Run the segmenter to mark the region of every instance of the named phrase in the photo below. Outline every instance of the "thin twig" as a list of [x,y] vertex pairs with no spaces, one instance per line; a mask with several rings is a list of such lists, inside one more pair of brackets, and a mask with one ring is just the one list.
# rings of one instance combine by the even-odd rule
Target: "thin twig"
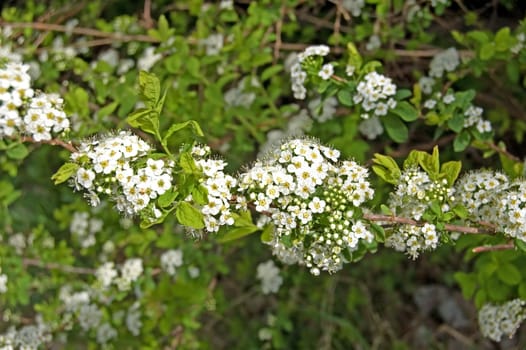
[[46,263],[41,261],[37,259],[27,258],[23,258],[23,265],[27,267],[27,266],[31,266],[43,268],[49,270],[57,270],[69,273],[89,275],[95,274],[95,270],[90,268],[77,267],[73,266],[63,265],[56,263]]
[[508,243],[506,244],[495,245],[489,246],[481,246],[473,248],[472,251],[473,253],[477,253],[495,251],[510,250],[515,248],[515,247],[514,243]]
[[[364,214],[363,218],[367,220],[378,222],[394,223],[411,225],[416,226],[423,226],[426,222],[416,220],[408,218],[379,214]],[[484,230],[479,228],[473,227],[450,224],[445,224],[444,227],[447,231],[457,232],[469,234],[493,234],[496,232],[493,230]]]
[[159,43],[158,39],[145,35],[130,35],[121,33],[105,32],[91,28],[79,27],[70,28],[63,25],[54,24],[37,22],[14,22],[0,21],[0,27],[9,27],[15,29],[20,29],[29,28],[39,30],[60,32],[104,38],[111,38],[117,41],[126,42],[135,41],[155,43]]
[[516,162],[520,162],[521,160],[517,157],[506,150],[496,145],[491,141],[485,141],[484,144],[488,146],[491,149],[503,155],[509,159],[514,161]]
[[62,147],[73,153],[77,152],[78,151],[75,147],[71,142],[66,142],[62,140],[58,139],[45,140],[37,141],[32,138],[32,137],[27,136],[23,136],[19,139],[23,142],[26,142],[38,144],[48,144]]

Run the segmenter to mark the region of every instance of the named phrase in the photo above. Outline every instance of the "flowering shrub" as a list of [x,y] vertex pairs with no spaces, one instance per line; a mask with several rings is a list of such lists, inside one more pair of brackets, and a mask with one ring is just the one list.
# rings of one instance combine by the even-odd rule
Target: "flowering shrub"
[[[0,260],[0,349],[73,348],[287,348],[380,347],[434,347],[443,339],[403,339],[402,334],[422,334],[399,320],[405,316],[422,323],[414,285],[430,282],[419,277],[435,270],[429,281],[458,289],[477,306],[480,331],[464,342],[474,346],[514,336],[525,317],[526,283],[526,189],[521,145],[526,127],[523,115],[526,27],[517,21],[513,0],[487,5],[511,23],[494,31],[473,28],[492,28],[485,7],[460,1],[425,1],[253,2],[147,1],[139,5],[120,2],[114,8],[98,1],[64,6],[60,1],[2,4],[0,42]],[[440,306],[439,315],[453,335],[464,332]],[[378,330],[378,315],[385,320],[385,330]]]

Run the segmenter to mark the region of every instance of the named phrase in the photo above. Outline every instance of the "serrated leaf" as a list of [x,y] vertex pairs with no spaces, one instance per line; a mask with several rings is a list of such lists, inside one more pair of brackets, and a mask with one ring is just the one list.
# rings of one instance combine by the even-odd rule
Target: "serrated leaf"
[[448,120],[447,124],[450,129],[455,132],[458,133],[464,128],[464,121],[465,117],[462,113],[456,112],[458,113],[454,113],[452,118]]
[[463,164],[459,161],[450,161],[441,165],[441,175],[445,177],[448,182],[448,186],[452,186],[458,177],[460,173],[462,165]]
[[199,210],[187,202],[181,202],[177,205],[176,214],[177,219],[181,225],[186,226],[197,229],[201,229],[205,227],[203,216]]
[[153,74],[149,73],[145,71],[139,71],[139,81],[140,95],[147,108],[154,109],[160,97],[160,91],[161,91],[159,79]]
[[143,131],[157,136],[159,129],[159,114],[155,110],[151,109],[140,109],[130,115],[126,120],[129,125],[135,128],[137,128]]
[[55,185],[62,183],[66,181],[72,176],[75,174],[79,167],[79,165],[75,163],[64,163],[57,171],[53,176],[52,174],[51,180],[53,180]]

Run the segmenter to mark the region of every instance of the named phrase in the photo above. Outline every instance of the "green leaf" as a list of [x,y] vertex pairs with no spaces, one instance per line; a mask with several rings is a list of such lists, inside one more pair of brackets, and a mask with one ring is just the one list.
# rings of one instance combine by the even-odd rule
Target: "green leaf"
[[506,284],[511,286],[519,284],[522,280],[522,276],[521,273],[517,267],[510,263],[506,263],[499,266],[497,270],[497,275],[500,280]]
[[273,65],[265,69],[261,74],[261,81],[263,82],[271,78],[276,75],[283,70],[283,65],[277,64],[278,65]]
[[394,141],[398,143],[402,143],[408,140],[408,130],[405,124],[396,116],[392,114],[388,114],[388,115],[382,118],[383,123],[386,131],[390,138]]
[[269,243],[272,241],[273,237],[274,229],[274,225],[270,224],[267,224],[263,229],[263,230],[260,237],[262,243]]
[[69,179],[69,178],[75,174],[79,167],[79,165],[75,163],[65,163],[60,167],[54,175],[52,175],[51,180],[53,180],[55,185],[62,183]]
[[260,228],[254,225],[252,226],[236,227],[229,230],[225,233],[222,237],[218,238],[218,242],[223,243],[224,243],[244,237],[249,235],[255,232]]
[[337,95],[338,101],[344,106],[345,106],[349,107],[354,105],[353,99],[353,96],[350,91],[343,89],[339,91]]
[[356,47],[353,42],[349,42],[348,44],[347,42],[347,51],[349,55],[348,61],[348,65],[354,67],[357,72],[359,72],[361,68],[363,61],[358,49]]
[[191,192],[193,200],[198,204],[203,205],[207,204],[208,202],[208,193],[207,189],[203,186],[202,185],[198,185],[193,187]]
[[520,74],[520,65],[518,61],[516,60],[511,60],[507,62],[506,63],[506,73],[509,80],[514,84],[519,84],[521,72]]
[[454,140],[453,144],[453,148],[455,152],[461,152],[465,150],[469,145],[471,141],[471,137],[470,133],[466,130],[464,130],[459,134],[458,134]]
[[411,96],[412,94],[411,90],[407,89],[398,89],[395,95],[395,99],[398,101],[400,101],[407,98]]
[[131,126],[139,129],[143,131],[157,136],[159,131],[159,113],[152,109],[140,109],[130,115],[127,119],[127,123]]
[[452,210],[460,219],[466,219],[470,215],[468,210],[463,206],[461,205],[456,205],[458,206],[454,206]]
[[394,214],[389,207],[384,204],[381,204],[380,207],[383,214],[388,215],[394,215]]
[[194,134],[201,137],[205,135],[204,134],[198,122],[197,122],[193,120],[184,122],[174,124],[170,126],[170,127],[165,134],[162,140],[163,145],[167,146],[168,140],[174,133],[175,133],[187,127],[192,127]]
[[418,119],[418,112],[414,106],[413,106],[409,103],[405,101],[400,101],[402,102],[398,102],[395,108],[391,110],[391,112],[397,115],[403,120],[409,122],[413,121],[417,119]]
[[28,149],[24,144],[20,143],[15,143],[13,147],[9,147],[6,151],[7,156],[12,159],[17,160],[21,160],[25,158],[29,154],[29,150]]
[[493,42],[489,42],[484,44],[483,44],[480,49],[479,56],[481,60],[488,60],[492,58],[494,56],[495,52],[495,45]]
[[373,165],[373,171],[380,177],[385,181],[389,183],[396,184],[398,183],[398,180],[401,174],[400,168],[396,162],[392,157],[387,156],[376,153],[374,156],[373,161],[376,165]]
[[520,299],[525,300],[526,300],[526,282],[523,282],[519,285],[518,290],[518,295]]
[[517,249],[523,252],[526,252],[526,242],[525,242],[522,240],[517,238],[514,240],[514,244]]
[[171,188],[160,196],[159,197],[157,201],[157,204],[162,208],[166,208],[172,205],[174,201],[178,194],[179,193],[172,188]]
[[476,290],[477,286],[477,281],[476,277],[472,274],[470,274],[462,272],[456,272],[454,275],[454,279],[458,282],[462,290],[462,293],[465,299],[470,299],[474,294]]
[[140,93],[141,97],[147,108],[154,109],[160,97],[160,91],[161,91],[159,79],[153,74],[149,73],[145,71],[140,71],[139,76],[139,81]]
[[464,127],[464,121],[465,117],[462,113],[456,112],[458,113],[454,113],[452,118],[448,120],[448,127],[453,131],[458,134]]
[[180,224],[186,226],[197,229],[201,229],[205,227],[203,217],[200,211],[187,202],[180,202],[177,206],[176,213],[176,217]]
[[444,176],[448,182],[448,185],[451,186],[453,185],[455,181],[458,177],[460,173],[462,165],[461,161],[450,161],[443,164],[442,163],[441,170],[441,176]]
[[382,243],[385,242],[385,232],[382,226],[379,225],[373,222],[371,222],[370,225],[371,229],[374,233],[376,242]]
[[193,158],[189,152],[184,152],[180,154],[179,163],[184,172],[188,174],[201,174],[200,170],[197,166]]
[[97,115],[99,118],[108,116],[115,111],[119,104],[119,103],[115,101],[105,106],[98,110]]

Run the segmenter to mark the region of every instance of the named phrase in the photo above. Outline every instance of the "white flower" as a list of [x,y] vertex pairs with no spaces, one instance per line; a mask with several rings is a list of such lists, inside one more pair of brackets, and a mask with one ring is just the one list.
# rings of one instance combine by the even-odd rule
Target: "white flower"
[[323,66],[319,72],[318,75],[320,77],[324,80],[329,80],[334,73],[334,68],[332,64],[329,63],[324,65]]
[[175,275],[176,271],[176,267],[182,266],[183,262],[183,251],[179,250],[170,250],[163,253],[160,258],[161,262],[161,267],[170,275]]
[[106,262],[98,268],[97,269],[95,273],[97,279],[103,288],[107,288],[111,285],[113,281],[117,276],[118,274],[113,262]]
[[272,260],[267,261],[259,264],[257,268],[257,278],[261,280],[261,285],[263,294],[277,293],[283,281],[282,277],[279,274],[279,268],[277,268]]

